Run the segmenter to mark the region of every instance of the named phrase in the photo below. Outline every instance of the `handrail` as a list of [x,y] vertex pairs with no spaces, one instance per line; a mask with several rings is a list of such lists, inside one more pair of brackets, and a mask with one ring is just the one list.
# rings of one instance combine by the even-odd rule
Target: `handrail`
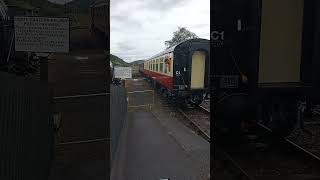
[[53,100],[57,100],[70,99],[76,98],[87,97],[92,97],[101,96],[110,95],[110,93],[104,92],[106,93],[101,93],[89,94],[79,95],[63,96],[57,97],[53,97]]
[[13,31],[12,39],[11,40],[10,47],[7,58],[7,62],[8,64],[9,60],[11,54],[12,46],[14,38],[14,34],[15,35]]

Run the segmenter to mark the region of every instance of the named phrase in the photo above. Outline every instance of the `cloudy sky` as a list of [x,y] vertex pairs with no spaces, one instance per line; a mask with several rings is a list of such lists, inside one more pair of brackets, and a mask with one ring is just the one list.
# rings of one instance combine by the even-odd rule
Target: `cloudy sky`
[[201,38],[210,39],[210,0],[111,0],[110,8],[111,20],[110,18],[111,28],[111,53],[129,62],[142,59],[148,58],[160,52],[165,49],[164,41],[171,39],[173,35],[173,32],[177,30],[179,26],[185,27],[189,30],[197,34]]

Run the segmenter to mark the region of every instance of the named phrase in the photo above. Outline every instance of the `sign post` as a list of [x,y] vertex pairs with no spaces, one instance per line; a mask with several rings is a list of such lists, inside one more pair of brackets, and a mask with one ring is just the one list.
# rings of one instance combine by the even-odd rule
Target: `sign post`
[[70,25],[69,18],[62,18],[38,17],[33,17],[15,16],[14,19],[15,46],[15,51],[26,52],[36,52],[40,59],[40,79],[44,81],[48,81],[48,59],[49,53],[58,53],[56,52],[68,53],[70,48],[69,49],[70,33]]
[[133,78],[132,77],[132,67],[121,67],[117,66],[115,67],[114,68],[114,78],[118,79],[122,79],[123,81],[124,87],[126,87],[126,81],[124,80],[129,79]]

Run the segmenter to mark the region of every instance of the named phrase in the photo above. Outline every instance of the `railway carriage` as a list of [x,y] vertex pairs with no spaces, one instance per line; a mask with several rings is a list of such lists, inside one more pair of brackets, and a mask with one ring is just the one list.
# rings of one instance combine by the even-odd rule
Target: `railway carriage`
[[203,95],[208,92],[209,86],[209,80],[208,76],[209,72],[209,40],[203,39],[192,39],[183,42],[164,51],[152,57],[144,62],[143,69],[143,73],[150,81],[154,83],[155,87],[160,90],[163,94],[177,102],[183,102],[196,104],[200,104],[203,99]]
[[315,91],[319,90],[320,83],[318,70],[319,66],[319,40],[315,37],[319,37],[319,14],[316,10],[320,5],[319,1],[299,0],[216,0],[214,8],[215,14],[212,35],[213,61],[211,72],[213,72],[211,96],[216,97],[211,106],[215,108],[215,127],[224,127],[235,130],[241,129],[241,125],[251,122],[261,123],[280,135],[286,136],[297,126],[303,112],[302,103],[306,96],[315,100],[320,95]]

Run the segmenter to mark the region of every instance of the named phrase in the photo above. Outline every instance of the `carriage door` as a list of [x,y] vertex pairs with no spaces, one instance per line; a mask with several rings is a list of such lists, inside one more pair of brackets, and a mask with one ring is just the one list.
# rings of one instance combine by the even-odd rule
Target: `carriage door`
[[202,89],[204,88],[205,72],[205,59],[206,57],[204,52],[199,51],[195,51],[192,56],[192,60],[191,75],[191,89]]

